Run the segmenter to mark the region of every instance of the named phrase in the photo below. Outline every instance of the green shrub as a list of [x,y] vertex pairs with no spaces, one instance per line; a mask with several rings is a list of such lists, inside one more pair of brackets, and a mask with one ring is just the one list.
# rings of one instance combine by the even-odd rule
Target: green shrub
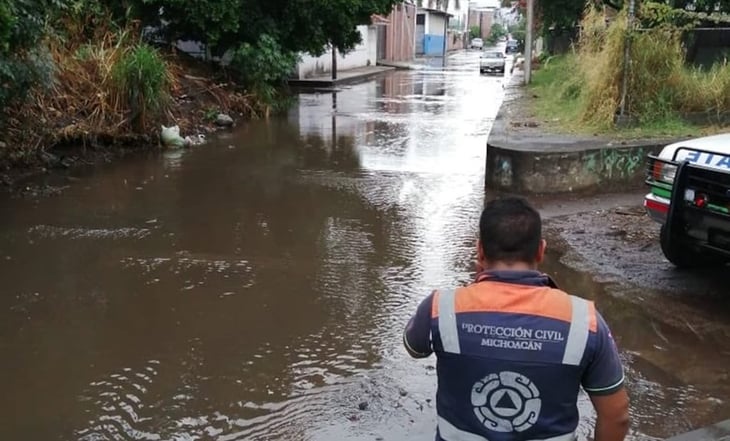
[[48,14],[49,5],[45,1],[27,0],[0,0],[0,114],[13,102],[24,98],[34,84],[49,84],[53,70],[53,64],[40,42],[44,35]]
[[255,44],[244,43],[235,51],[230,67],[236,72],[244,84],[248,85],[255,94],[269,106],[276,106],[280,97],[277,88],[283,85],[293,72],[299,59],[298,54],[285,50],[274,37],[263,33]]
[[490,29],[490,33],[487,40],[490,44],[494,44],[502,37],[507,35],[507,31],[502,25],[498,23],[494,23]]
[[112,77],[116,92],[118,103],[127,108],[130,113],[130,120],[133,126],[139,130],[143,130],[148,116],[156,113],[165,108],[168,103],[171,80],[166,63],[155,49],[145,44],[139,44],[119,57],[112,68]]

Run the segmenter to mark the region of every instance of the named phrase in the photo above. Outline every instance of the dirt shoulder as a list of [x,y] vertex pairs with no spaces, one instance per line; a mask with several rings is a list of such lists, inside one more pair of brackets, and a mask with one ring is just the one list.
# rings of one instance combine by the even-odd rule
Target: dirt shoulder
[[[727,301],[726,292],[727,281],[724,272],[716,269],[682,270],[676,268],[664,258],[659,243],[659,225],[650,219],[642,207],[642,195],[636,194],[633,202],[609,196],[604,206],[580,211],[575,206],[572,213],[550,217],[546,222],[546,234],[554,241],[553,245],[562,252],[561,262],[579,271],[590,273],[595,281],[615,285],[616,294],[632,302],[644,305],[649,309],[666,307],[669,303],[676,312],[683,311],[684,317],[664,318],[664,320],[680,319],[676,323],[683,323],[688,317],[694,317],[700,322],[710,317],[726,320],[730,315],[730,305]],[[654,303],[651,299],[660,300]]]
[[[610,130],[591,128],[580,122],[580,115],[576,114],[573,109],[566,109],[564,104],[553,102],[549,96],[551,86],[533,83],[529,86],[524,86],[524,72],[517,67],[510,78],[506,80],[505,95],[500,114],[505,120],[505,130],[511,132],[513,137],[534,138],[554,137],[562,139],[567,143],[574,142],[589,144],[622,146],[639,142],[666,143],[697,136],[698,127],[684,125],[668,127],[649,127],[617,128]],[[702,134],[714,134],[722,131],[723,127],[709,126],[701,128]],[[540,67],[536,65],[532,77],[540,75]]]

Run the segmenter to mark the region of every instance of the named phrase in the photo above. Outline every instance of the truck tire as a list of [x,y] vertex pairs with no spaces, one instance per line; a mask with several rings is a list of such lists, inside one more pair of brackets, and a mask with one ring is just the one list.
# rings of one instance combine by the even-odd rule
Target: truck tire
[[688,246],[670,238],[667,232],[665,225],[662,225],[660,233],[660,243],[663,254],[675,267],[682,269],[703,268],[723,266],[727,263],[726,259],[707,253],[703,253],[696,249]]

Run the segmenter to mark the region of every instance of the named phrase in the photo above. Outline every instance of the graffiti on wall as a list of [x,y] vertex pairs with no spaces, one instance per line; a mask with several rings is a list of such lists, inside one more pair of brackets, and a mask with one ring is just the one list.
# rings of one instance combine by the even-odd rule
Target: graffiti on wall
[[491,170],[494,183],[498,186],[505,187],[511,187],[513,183],[512,159],[508,156],[497,155],[494,162],[494,168]]
[[602,179],[612,180],[617,179],[626,180],[634,178],[641,172],[646,156],[649,152],[649,149],[642,147],[634,148],[606,148],[586,153],[584,165],[586,171],[592,173],[596,173],[600,175]]

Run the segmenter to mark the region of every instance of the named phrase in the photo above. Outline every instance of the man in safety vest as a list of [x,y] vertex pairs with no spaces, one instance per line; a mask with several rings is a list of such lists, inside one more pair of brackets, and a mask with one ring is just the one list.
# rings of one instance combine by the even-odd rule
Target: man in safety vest
[[579,421],[577,402],[580,386],[587,392],[596,410],[595,441],[622,441],[627,434],[629,422],[627,393],[624,388],[623,368],[609,328],[592,302],[560,291],[549,277],[537,271],[537,265],[543,260],[546,244],[542,237],[540,214],[520,197],[491,200],[481,214],[478,247],[478,276],[473,284],[454,290],[436,290],[422,302],[404,330],[404,345],[413,358],[425,358],[435,351],[437,358],[438,389],[436,403],[438,418],[437,441],[501,441],[526,440],[572,441]]

